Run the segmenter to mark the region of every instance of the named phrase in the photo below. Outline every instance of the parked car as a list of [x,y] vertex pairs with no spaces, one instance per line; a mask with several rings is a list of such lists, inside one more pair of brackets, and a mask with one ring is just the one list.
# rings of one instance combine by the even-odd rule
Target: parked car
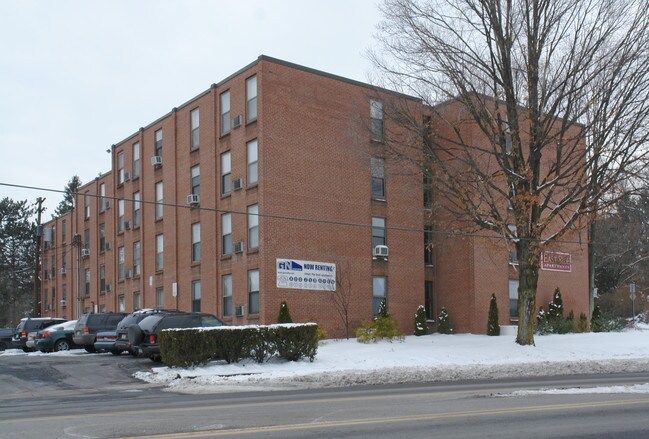
[[139,355],[148,357],[154,361],[160,361],[161,359],[159,346],[157,342],[158,336],[161,330],[165,329],[178,328],[212,327],[227,325],[214,315],[203,313],[166,313],[164,314],[156,314],[146,317],[137,324],[130,325],[128,329],[129,342]]
[[73,338],[74,343],[83,346],[87,352],[96,352],[94,344],[96,340],[96,336],[98,332],[115,330],[118,324],[126,315],[125,313],[87,313],[80,316],[75,327]]
[[71,349],[77,349],[82,347],[73,342],[73,338],[74,330],[77,320],[73,320],[51,326],[43,330],[38,331],[35,341],[35,348],[42,352],[52,352],[67,351]]
[[14,344],[13,337],[14,333],[14,329],[10,328],[0,328],[0,351],[4,351],[6,349],[15,348],[19,347]]
[[104,331],[98,332],[96,336],[96,340],[94,344],[95,350],[98,352],[109,352],[115,355],[119,355],[125,350],[116,348],[115,344],[116,340],[116,329],[111,331]]
[[132,348],[132,346],[128,338],[128,328],[132,325],[136,325],[145,318],[152,315],[161,315],[167,313],[180,313],[182,311],[154,309],[143,309],[134,312],[125,317],[117,326],[116,335],[115,348],[121,351],[128,351],[131,355],[136,356],[138,355],[137,350]]
[[26,352],[34,351],[33,345],[30,347],[27,346],[28,336],[29,333],[33,333],[32,338],[38,330],[41,330],[53,325],[65,322],[67,319],[47,317],[48,318],[23,318],[19,323],[14,333],[13,342],[21,347]]

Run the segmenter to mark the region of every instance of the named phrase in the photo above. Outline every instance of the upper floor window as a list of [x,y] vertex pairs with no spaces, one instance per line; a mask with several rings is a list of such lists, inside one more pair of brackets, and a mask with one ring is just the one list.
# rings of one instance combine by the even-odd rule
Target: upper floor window
[[222,254],[227,255],[231,253],[232,249],[232,234],[231,213],[226,213],[221,215],[222,239]]
[[90,248],[90,229],[85,229],[84,232],[83,245],[85,249],[89,250]]
[[370,99],[370,130],[371,140],[379,141],[383,141],[384,139],[383,105],[382,101],[378,100]]
[[231,152],[226,152],[221,155],[221,194],[228,194],[231,190]]
[[125,263],[125,248],[122,246],[118,248],[118,279],[123,280],[125,277],[126,272]]
[[156,235],[155,248],[155,271],[159,271],[163,270],[164,264],[164,241],[163,234],[158,234],[160,235]]
[[386,245],[386,229],[385,218],[379,217],[372,217],[372,247],[376,247],[378,245]]
[[251,77],[246,80],[246,121],[249,122],[254,121],[257,117],[257,80],[256,75]]
[[158,129],[155,133],[155,156],[157,156],[161,157],[162,155],[162,146],[163,148],[162,139],[162,129]]
[[247,185],[249,186],[257,183],[258,179],[258,143],[256,139],[247,143]]
[[199,133],[199,126],[200,122],[199,113],[199,109],[197,108],[190,112],[190,126],[191,132],[190,145],[191,149],[195,149],[199,147],[199,140],[200,142]]
[[220,114],[221,132],[221,136],[229,132],[231,124],[230,115],[230,92],[226,91],[220,95]]
[[63,220],[62,223],[61,230],[62,238],[62,242],[64,245],[67,241],[67,233],[66,220]]
[[259,226],[258,205],[256,204],[254,205],[248,206],[248,248],[259,248]]
[[163,182],[157,182],[155,186],[155,219],[157,220],[162,219],[164,210],[163,199]]
[[371,157],[371,176],[372,174],[371,182],[372,196],[381,198],[385,197],[384,166],[385,166],[383,158]]
[[100,292],[105,292],[106,290],[106,273],[105,264],[100,264],[99,269],[100,290]]
[[89,192],[85,192],[84,195],[84,217],[85,219],[89,219],[90,215],[90,196]]
[[200,167],[197,165],[190,169],[191,181],[191,194],[195,195],[199,195],[200,193]]
[[424,208],[429,209],[432,204],[432,179],[428,173],[424,173],[423,180],[423,198]]
[[133,243],[133,275],[138,277],[141,273],[141,245],[139,241],[137,241]]
[[100,251],[105,251],[106,249],[106,238],[105,225],[106,224],[102,223],[99,226],[99,243]]
[[133,163],[132,174],[133,178],[135,178],[139,177],[140,173],[140,144],[141,143],[137,142],[132,145],[133,151]]
[[118,200],[118,232],[123,232],[125,228],[125,217],[124,219],[125,211],[125,202],[123,199],[119,199],[121,200]]
[[125,179],[124,161],[125,161],[124,157],[124,153],[125,152],[121,151],[117,153],[117,167],[118,171],[117,176],[118,177],[117,182],[118,185],[122,185],[124,183]]
[[141,220],[140,216],[141,208],[141,196],[139,191],[133,194],[133,227],[139,227],[140,225]]
[[201,230],[200,223],[194,223],[191,227],[191,235],[192,243],[191,254],[191,258],[192,262],[199,262],[201,258],[200,254],[201,250]]
[[104,212],[105,208],[106,200],[105,201],[106,191],[105,185],[104,183],[100,183],[99,188],[99,210],[100,212]]

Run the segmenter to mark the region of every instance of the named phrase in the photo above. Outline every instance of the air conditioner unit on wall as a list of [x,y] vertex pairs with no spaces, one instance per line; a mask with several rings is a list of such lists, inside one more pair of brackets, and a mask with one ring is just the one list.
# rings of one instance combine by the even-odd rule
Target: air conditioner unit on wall
[[374,247],[373,252],[373,258],[383,258],[387,259],[388,255],[388,247],[384,245],[378,245]]
[[62,299],[60,302],[61,307],[64,307],[62,308],[66,307],[66,299]]
[[232,124],[233,128],[236,128],[241,126],[242,124],[242,115],[236,115],[232,120]]
[[238,178],[238,179],[233,180],[233,190],[235,191],[240,190],[243,186],[243,182],[242,178]]
[[160,156],[152,156],[151,159],[151,164],[154,166],[161,166],[162,164],[162,157]]
[[130,173],[128,172],[124,172],[124,181],[129,181],[130,179]]
[[200,200],[200,196],[197,194],[191,194],[187,196],[187,204],[189,204],[191,206],[195,206],[199,205]]
[[104,208],[106,210],[110,208],[110,201],[105,201]]
[[111,290],[111,284],[106,284],[105,289],[106,292],[110,292]]
[[66,267],[64,266],[65,267],[61,267],[60,272],[63,275],[67,274],[66,273]]
[[131,228],[131,221],[125,221],[124,226],[126,230],[130,230]]
[[237,317],[243,317],[245,314],[245,306],[243,305],[237,305],[239,306],[235,306],[235,310],[234,310],[236,318]]
[[239,241],[239,242],[234,243],[234,253],[242,253],[244,250],[244,243],[243,241]]
[[132,278],[132,272],[133,271],[130,270],[126,271],[125,275],[126,279],[128,279]]
[[83,248],[85,249],[81,249],[81,256],[84,258],[86,258],[90,256],[90,254],[89,249],[87,249]]

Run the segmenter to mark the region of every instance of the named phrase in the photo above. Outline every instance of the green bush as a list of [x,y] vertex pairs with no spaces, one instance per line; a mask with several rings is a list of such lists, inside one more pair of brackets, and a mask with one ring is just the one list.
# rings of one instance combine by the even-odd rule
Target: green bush
[[375,343],[384,339],[390,342],[395,340],[400,341],[404,341],[404,335],[399,330],[392,316],[388,315],[387,317],[378,317],[371,322],[365,322],[362,327],[356,330],[356,337],[358,342],[365,343]]
[[592,313],[591,320],[591,331],[594,332],[603,332],[603,325],[601,311],[599,305],[595,305]]
[[576,323],[575,330],[576,332],[581,333],[588,332],[588,320],[586,314],[582,312],[580,315],[578,322]]
[[277,322],[278,324],[293,323],[286,301],[283,301],[280,306],[279,315],[278,313]]
[[162,361],[166,364],[172,364],[179,367],[188,367],[207,364],[211,359],[217,356],[217,341],[214,337],[210,337],[206,331],[202,331],[198,329],[187,329],[183,330],[167,330],[161,331],[158,337],[158,341],[160,348]]
[[487,331],[487,335],[492,336],[500,336],[499,314],[497,304],[497,300],[495,294],[492,294],[490,301],[488,317]]
[[271,331],[274,332],[274,338],[278,356],[289,361],[297,361],[303,358],[307,358],[312,362],[316,355],[318,343],[317,332],[318,325],[311,324],[306,325],[292,326],[278,325],[274,325]]
[[415,314],[414,331],[414,336],[422,336],[428,334],[428,329],[426,315],[426,311],[424,306],[420,305],[417,309]]
[[440,334],[452,334],[453,330],[451,326],[449,315],[447,310],[443,307],[440,312],[438,319],[438,324],[437,329]]
[[554,332],[553,327],[550,321],[548,320],[546,312],[544,310],[543,306],[541,306],[537,315],[536,322],[536,332],[540,335],[544,335],[549,334]]

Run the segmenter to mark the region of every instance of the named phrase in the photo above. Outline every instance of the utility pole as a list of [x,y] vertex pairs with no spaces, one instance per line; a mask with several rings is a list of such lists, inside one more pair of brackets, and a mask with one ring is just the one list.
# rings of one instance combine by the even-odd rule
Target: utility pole
[[43,232],[41,224],[41,217],[44,210],[45,210],[42,205],[46,199],[40,196],[37,200],[38,207],[37,208],[37,227],[35,239],[36,241],[36,252],[34,266],[34,296],[33,313],[34,317],[41,317],[41,282],[40,278],[41,256],[41,245]]

